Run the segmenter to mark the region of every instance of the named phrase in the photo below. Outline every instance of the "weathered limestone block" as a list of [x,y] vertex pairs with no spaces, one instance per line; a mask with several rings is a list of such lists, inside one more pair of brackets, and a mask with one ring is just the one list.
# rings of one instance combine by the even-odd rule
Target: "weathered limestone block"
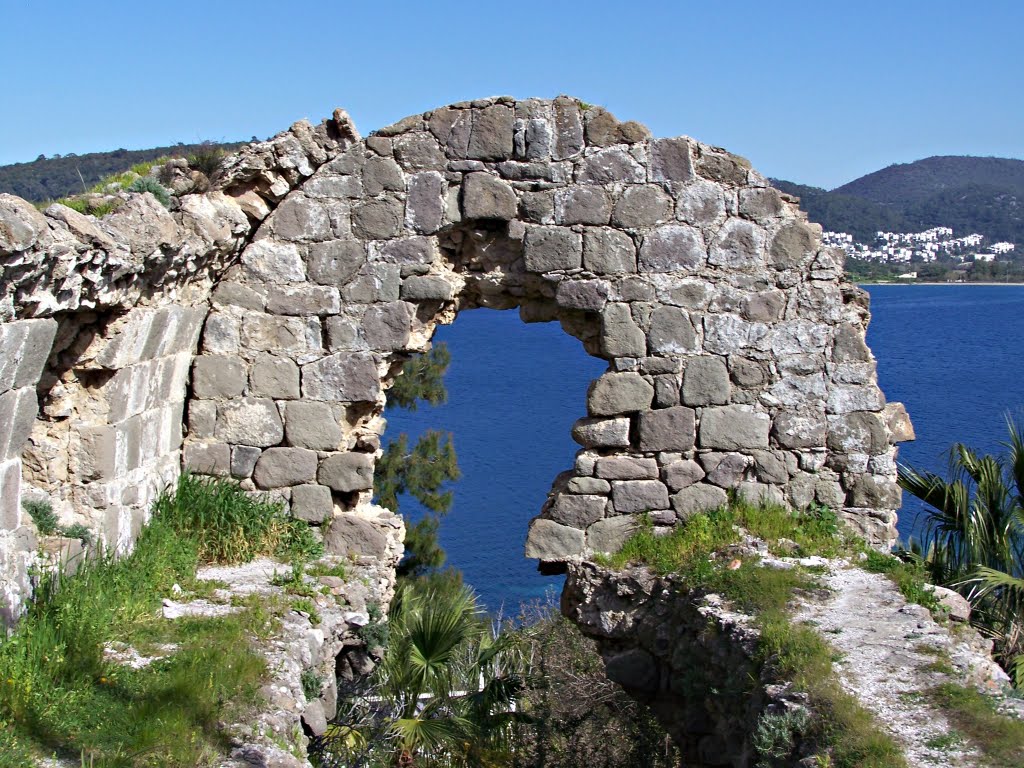
[[682,489],[671,498],[672,507],[679,519],[684,521],[693,514],[704,512],[725,506],[728,500],[726,491],[715,486],[702,483],[698,483]]
[[632,317],[629,304],[615,302],[606,305],[602,313],[601,344],[602,352],[609,357],[636,357],[643,356],[647,350],[647,340],[643,331]]
[[685,310],[669,306],[662,306],[655,309],[651,316],[648,340],[651,353],[657,355],[679,355],[697,352],[700,347],[692,321]]
[[293,517],[312,523],[322,523],[333,515],[333,503],[330,489],[322,485],[314,484],[294,486],[291,490],[291,497],[290,512]]
[[585,418],[577,421],[572,428],[572,438],[585,448],[628,448],[630,443],[630,420],[626,418]]
[[608,148],[589,154],[582,159],[578,166],[577,179],[580,184],[607,184],[619,182],[641,183],[646,180],[646,171],[628,152],[618,148]]
[[855,453],[880,454],[887,450],[889,445],[889,433],[881,414],[866,412],[854,412],[838,416],[828,416],[828,433],[826,443],[829,450],[839,453]]
[[186,469],[197,474],[227,476],[230,470],[230,446],[224,443],[193,443],[186,444],[184,455],[184,464]]
[[821,446],[825,445],[827,424],[824,413],[809,411],[792,412],[788,411],[782,411],[775,417],[772,428],[772,436],[780,447],[791,449],[803,449]]
[[515,218],[517,210],[517,201],[514,191],[506,182],[488,173],[470,173],[465,177],[462,187],[462,213],[464,219],[493,219],[509,221]]
[[611,486],[607,480],[591,477],[573,477],[567,484],[566,489],[569,493],[585,495],[606,495],[610,492]]
[[659,476],[657,462],[653,459],[622,456],[599,457],[596,462],[595,472],[598,478],[609,480],[655,479]]
[[701,447],[728,450],[736,450],[767,449],[770,422],[768,414],[746,410],[743,406],[728,405],[703,409],[701,413],[699,439]]
[[559,523],[580,529],[585,529],[590,525],[604,517],[607,498],[602,495],[582,495],[560,494],[556,497],[549,514],[549,518]]
[[224,443],[247,445],[257,447],[268,447],[280,443],[284,435],[283,425],[277,408],[272,399],[244,397],[217,405],[215,436]]
[[295,243],[278,241],[267,238],[250,244],[242,253],[242,262],[253,279],[263,282],[300,282],[306,279],[306,270],[299,248]]
[[339,422],[337,406],[327,402],[297,401],[288,404],[285,409],[285,434],[288,445],[320,451],[337,451],[343,439],[343,432]]
[[723,360],[716,356],[702,356],[687,361],[684,371],[681,398],[683,403],[690,406],[721,405],[728,403],[730,394],[729,373]]
[[332,519],[324,534],[323,541],[326,554],[354,557],[366,556],[379,559],[384,557],[388,548],[388,542],[383,532],[370,522],[352,515],[341,515]]
[[22,449],[31,432],[38,409],[36,391],[34,387],[25,387],[4,392],[0,397],[0,461],[17,458],[21,455]]
[[693,227],[685,224],[667,224],[656,228],[651,233],[644,236],[639,255],[640,272],[662,273],[667,272],[695,272],[707,262],[707,252],[701,232]]
[[593,552],[613,553],[618,551],[629,537],[637,530],[637,525],[633,518],[627,515],[620,515],[595,522],[586,531],[586,548]]
[[584,268],[598,275],[626,273],[635,273],[637,269],[637,251],[635,243],[629,235],[610,228],[588,228],[584,230],[582,260]]
[[246,365],[239,357],[220,355],[201,355],[194,358],[192,372],[192,387],[195,398],[224,399],[241,396],[245,390],[247,379]]
[[357,352],[346,353],[340,352],[302,366],[301,371],[301,383],[302,397],[306,399],[328,401],[365,402],[374,402],[379,396],[381,389],[377,368],[373,357],[367,353]]
[[568,270],[580,267],[582,260],[582,238],[570,229],[562,227],[533,226],[527,229],[525,244],[525,262],[527,270],[534,272],[546,272],[558,270]]
[[578,557],[584,552],[584,531],[549,520],[536,517],[530,524],[525,550],[525,557],[546,561],[563,561]]

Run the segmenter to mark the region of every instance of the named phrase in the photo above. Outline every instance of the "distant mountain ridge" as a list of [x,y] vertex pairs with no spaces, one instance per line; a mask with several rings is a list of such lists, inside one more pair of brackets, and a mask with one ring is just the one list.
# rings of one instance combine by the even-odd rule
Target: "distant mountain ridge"
[[896,164],[864,176],[830,191],[783,180],[770,180],[779,190],[801,197],[801,209],[827,230],[849,232],[862,242],[869,242],[877,231],[912,232],[939,226],[950,226],[959,236],[977,232],[995,241],[1006,240],[1024,246],[1024,160],[1005,158],[958,156],[936,156],[905,164]]
[[32,202],[40,202],[57,199],[78,193],[109,176],[126,171],[134,165],[166,156],[175,157],[185,157],[215,148],[232,151],[248,142],[231,142],[227,143],[204,142],[135,150],[118,149],[112,151],[81,154],[71,154],[47,158],[42,155],[34,161],[0,166],[0,191],[16,195]]

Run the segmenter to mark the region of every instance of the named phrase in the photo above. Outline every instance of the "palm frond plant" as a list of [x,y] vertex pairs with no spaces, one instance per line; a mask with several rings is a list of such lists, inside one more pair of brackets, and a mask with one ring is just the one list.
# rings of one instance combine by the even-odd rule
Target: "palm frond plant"
[[1004,455],[980,455],[960,442],[951,447],[949,481],[931,472],[920,472],[904,465],[899,467],[898,481],[901,487],[927,505],[923,541],[912,547],[915,555],[925,566],[936,583],[956,589],[972,603],[972,623],[995,639],[997,656],[1013,674],[1017,687],[1024,687],[1024,436],[1014,422],[1007,418],[1009,437]]

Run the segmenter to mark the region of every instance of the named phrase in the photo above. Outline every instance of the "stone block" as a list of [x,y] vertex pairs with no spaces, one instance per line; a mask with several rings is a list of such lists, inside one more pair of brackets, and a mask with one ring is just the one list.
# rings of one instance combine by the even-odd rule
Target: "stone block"
[[664,481],[672,492],[677,492],[694,484],[704,478],[705,472],[697,462],[690,459],[672,461],[666,465],[662,472]]
[[287,317],[251,312],[247,312],[244,317],[241,327],[241,342],[247,352],[268,352],[302,357],[318,353],[322,350],[321,327],[317,317]]
[[439,275],[424,275],[422,276],[410,276],[402,282],[400,295],[403,300],[410,301],[447,301],[453,298],[454,292],[454,287],[450,281]]
[[749,322],[731,314],[705,315],[704,324],[705,328],[704,341],[705,351],[722,355],[731,355],[752,347],[765,348],[770,326],[763,323]]
[[642,412],[638,415],[638,449],[645,452],[672,451],[690,451],[694,446],[696,434],[694,409],[683,406],[676,406],[667,408]]
[[525,550],[525,557],[546,562],[559,562],[581,557],[584,547],[584,531],[549,520],[536,517],[530,524]]
[[262,453],[260,448],[248,446],[234,446],[231,451],[231,456],[230,473],[233,477],[241,479],[250,478],[255,468],[256,464]]
[[257,487],[264,490],[303,484],[315,479],[317,472],[317,455],[315,451],[302,448],[289,448],[273,447],[265,450],[257,461],[253,474],[253,479]]
[[622,373],[606,373],[593,382],[589,388],[587,400],[589,413],[593,416],[611,416],[647,410],[650,408],[654,395],[654,387],[637,373],[624,372]]
[[235,445],[239,444],[260,447],[268,447],[280,443],[284,436],[283,424],[274,401],[266,398],[245,397],[218,405],[215,435],[218,440]]
[[216,423],[216,403],[208,400],[191,400],[188,405],[188,432],[190,437],[194,439],[204,439],[213,437]]
[[215,311],[209,315],[205,323],[202,336],[202,350],[207,353],[216,354],[236,354],[240,351],[241,343],[241,324],[238,318],[227,313]]
[[604,355],[610,358],[617,357],[640,357],[646,354],[647,348],[647,340],[644,333],[632,316],[629,303],[612,302],[606,305],[602,313],[601,340],[601,348]]
[[464,220],[475,219],[510,221],[516,217],[517,209],[517,201],[515,193],[508,183],[497,177],[485,172],[467,174],[463,179],[461,208]]
[[757,479],[761,482],[782,485],[788,482],[789,476],[784,453],[777,451],[767,451],[760,450],[752,452],[754,460]]
[[609,282],[602,280],[566,280],[559,283],[556,293],[556,302],[559,307],[584,311],[599,312],[606,304],[610,290]]
[[645,458],[638,458],[623,456],[610,456],[608,457],[599,457],[596,462],[595,473],[598,478],[609,480],[623,480],[658,479],[658,467],[655,459]]
[[326,207],[320,200],[307,197],[303,194],[290,194],[278,206],[269,219],[269,223],[279,240],[291,242],[304,241],[322,241],[330,239],[332,232],[330,216]]
[[688,360],[684,372],[681,394],[682,402],[688,405],[696,406],[725,404],[729,402],[730,386],[728,369],[723,359],[716,356],[704,356]]
[[473,112],[466,157],[475,160],[494,161],[506,159],[513,155],[514,116],[512,109],[503,105],[493,105]]
[[747,410],[740,406],[707,407],[702,410],[699,434],[701,447],[728,450],[740,450],[767,449],[770,423],[770,417],[766,414]]
[[227,399],[240,396],[244,393],[247,380],[246,366],[242,359],[234,356],[216,355],[201,355],[194,358],[192,372],[192,390],[195,397],[203,399]]
[[310,279],[320,284],[330,286],[343,286],[354,278],[367,259],[366,246],[361,242],[353,240],[333,240],[328,242],[311,244],[308,249],[307,266]]
[[782,448],[798,450],[825,446],[826,437],[826,418],[821,412],[809,411],[782,411],[777,414],[774,420],[771,434],[777,444]]
[[374,257],[382,262],[404,266],[428,266],[438,258],[438,251],[436,239],[422,236],[413,236],[392,240],[382,244]]
[[300,394],[300,377],[298,365],[290,359],[267,354],[258,356],[253,364],[249,377],[249,395],[256,397],[264,397],[276,399],[297,399]]
[[322,485],[308,484],[306,485],[298,485],[292,488],[290,513],[293,517],[312,523],[322,523],[333,516],[333,501],[330,489]]
[[654,377],[655,391],[655,395],[654,404],[656,408],[665,408],[674,406],[680,404],[680,390],[679,377],[675,375],[658,375]]
[[27,386],[22,388],[8,391],[0,395],[0,462],[21,456],[22,449],[32,430],[38,410],[36,390],[34,386]]
[[598,275],[611,274],[635,273],[637,269],[637,251],[635,243],[628,234],[609,228],[588,228],[584,230],[582,263],[585,269]]
[[887,427],[891,434],[893,443],[912,441],[916,439],[914,428],[904,405],[898,402],[892,402],[886,404],[882,414]]
[[322,451],[337,451],[344,436],[339,423],[338,406],[327,402],[297,401],[287,404],[285,411],[285,432],[288,445]]
[[606,495],[610,492],[611,486],[609,482],[602,479],[590,477],[575,477],[568,481],[566,488],[569,493],[585,495]]
[[303,316],[337,314],[340,310],[340,294],[337,288],[326,286],[304,283],[299,285],[289,286],[271,286],[268,291],[266,307],[268,312],[273,314]]
[[554,214],[556,223],[562,225],[586,224],[591,225],[608,225],[611,212],[611,203],[605,191],[599,187],[568,187],[556,191],[554,199]]
[[691,154],[691,141],[685,138],[671,138],[669,139],[655,139],[650,142],[651,160],[651,176],[654,181],[688,182],[695,179]]
[[0,325],[0,356],[3,360],[0,364],[0,392],[10,389],[19,389],[25,387],[33,387],[37,384],[52,347],[57,328],[56,320],[44,319],[15,321]]
[[403,191],[405,187],[405,180],[400,166],[391,157],[369,157],[362,169],[362,183],[365,197],[375,197],[386,191]]
[[673,217],[674,201],[662,188],[656,185],[628,186],[615,203],[611,221],[614,226],[625,228],[640,228],[649,227],[671,221]]
[[601,495],[584,495],[558,494],[549,513],[550,519],[562,524],[581,529],[585,529],[591,524],[604,517],[607,498]]
[[348,514],[332,518],[323,535],[325,554],[347,557],[369,557],[379,560],[383,559],[388,549],[388,539],[378,528],[368,521]]
[[831,451],[838,453],[860,453],[872,455],[881,454],[889,448],[889,436],[882,414],[867,412],[854,412],[841,415],[829,416],[827,420],[828,428],[826,447]]
[[856,411],[870,411],[875,412],[882,411],[885,405],[884,396],[876,384],[866,385],[834,385],[829,391],[826,406],[827,412],[831,414],[844,414]]
[[668,490],[664,484],[657,480],[622,480],[612,482],[612,501],[615,511],[620,514],[633,514],[655,510],[668,509],[670,505]]
[[749,458],[743,454],[737,453],[709,453],[701,455],[700,459],[705,471],[708,482],[724,488],[736,488],[745,478],[746,470],[750,462]]
[[731,270],[747,271],[764,266],[765,246],[765,231],[751,222],[737,218],[729,218],[719,231],[710,246],[708,260],[709,264]]
[[699,351],[699,342],[691,319],[685,310],[670,306],[659,306],[652,312],[648,334],[648,345],[652,354],[659,355],[674,355],[691,354]]
[[585,540],[587,549],[593,552],[612,553],[618,552],[629,537],[635,533],[638,527],[636,521],[631,517],[624,514],[597,521],[586,530]]
[[378,263],[364,265],[357,277],[342,290],[342,297],[345,302],[360,304],[395,301],[399,298],[401,283],[401,268],[398,264]]
[[373,487],[373,479],[374,459],[372,455],[363,453],[337,453],[329,456],[321,461],[317,477],[317,482],[339,492],[347,492],[367,490]]
[[391,197],[376,199],[371,199],[353,206],[352,215],[352,231],[357,237],[368,240],[386,239],[394,237],[400,233],[404,220],[404,212],[402,203],[399,199]]
[[702,483],[698,483],[683,489],[671,497],[671,503],[678,519],[684,521],[695,514],[712,510],[725,506],[728,502],[728,496],[725,490],[715,486]]
[[576,176],[579,183],[584,184],[598,184],[602,185],[623,182],[637,184],[646,181],[646,171],[643,166],[632,157],[627,151],[617,148],[608,148],[596,152],[585,157],[579,162]]
[[776,234],[772,240],[769,251],[773,266],[780,270],[798,269],[810,263],[816,253],[819,241],[811,227],[803,222],[792,222],[782,227]]
[[0,531],[13,531],[21,525],[21,460],[16,458],[0,462]]
[[251,276],[259,281],[270,283],[300,282],[306,279],[306,269],[299,248],[295,243],[278,241],[271,238],[265,238],[253,242],[242,251],[241,261]]
[[186,470],[196,474],[220,476],[228,476],[230,469],[230,447],[223,443],[208,443],[190,442],[185,445],[183,463]]
[[408,172],[414,172],[441,167],[445,162],[445,157],[434,137],[427,133],[409,133],[395,138],[393,142],[393,149],[394,157],[402,168]]
[[575,422],[572,428],[572,439],[585,448],[624,448],[629,447],[630,418],[583,418]]
[[436,232],[444,224],[444,210],[445,183],[442,175],[434,170],[413,175],[410,180],[406,204],[406,224],[416,231],[425,234]]
[[376,363],[372,355],[362,352],[340,352],[301,367],[301,386],[303,398],[312,400],[358,402],[376,402],[381,390]]
[[388,352],[404,348],[408,344],[415,314],[412,306],[405,302],[399,301],[369,307],[363,317],[362,328],[363,335],[370,349]]
[[83,426],[77,430],[78,443],[72,442],[77,475],[82,482],[114,480],[117,471],[115,430],[110,426]]
[[666,272],[693,272],[701,268],[707,261],[707,253],[703,236],[699,230],[687,224],[667,224],[658,227],[644,236],[639,253],[639,271],[659,273]]
[[525,244],[525,264],[528,271],[541,273],[558,270],[569,270],[579,268],[582,263],[582,238],[570,229],[562,227],[540,226],[532,226],[527,229]]

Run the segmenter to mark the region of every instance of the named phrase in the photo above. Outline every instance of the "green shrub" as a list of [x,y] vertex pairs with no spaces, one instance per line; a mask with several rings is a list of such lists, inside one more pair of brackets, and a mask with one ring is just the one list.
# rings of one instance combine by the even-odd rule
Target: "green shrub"
[[317,700],[320,696],[323,683],[322,677],[313,668],[309,668],[302,671],[301,676],[301,685],[305,696],[307,700],[312,701]]
[[200,171],[209,178],[212,178],[220,167],[226,155],[223,149],[213,146],[204,148],[192,155],[188,156],[188,163],[190,168]]
[[185,473],[180,477],[174,494],[164,493],[155,504],[154,513],[183,536],[194,540],[200,559],[205,562],[234,563],[249,561],[261,555],[272,555],[288,560],[309,560],[322,554],[322,545],[316,541],[307,523],[286,515],[280,502],[262,500],[249,494],[236,482],[224,479],[203,477]]
[[145,176],[141,176],[130,183],[126,191],[134,193],[142,193],[149,192],[165,207],[169,208],[171,200],[170,192],[157,181],[151,177]]
[[62,528],[63,535],[69,538],[74,538],[79,539],[85,545],[90,545],[93,540],[93,535],[90,529],[86,526],[78,523]]
[[36,527],[40,535],[46,536],[55,535],[60,531],[59,519],[54,511],[51,503],[46,500],[24,500],[21,505],[29,515]]

